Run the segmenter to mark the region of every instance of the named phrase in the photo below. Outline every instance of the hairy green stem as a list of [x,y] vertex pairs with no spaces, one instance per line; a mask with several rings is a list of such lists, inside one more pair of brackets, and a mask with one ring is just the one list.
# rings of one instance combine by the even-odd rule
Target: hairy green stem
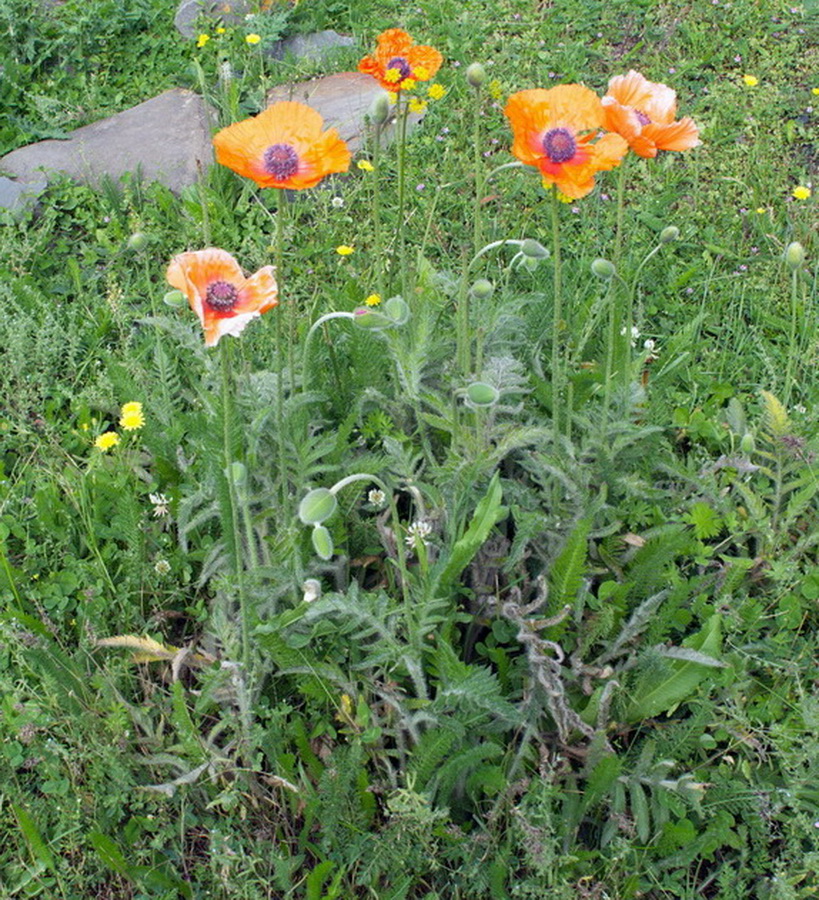
[[553,321],[551,355],[552,409],[553,423],[555,432],[559,432],[561,427],[563,394],[565,387],[565,377],[563,356],[560,351],[560,343],[563,324],[562,279],[559,210],[559,203],[557,187],[553,186],[551,191],[552,199],[551,207],[552,217],[553,291]]

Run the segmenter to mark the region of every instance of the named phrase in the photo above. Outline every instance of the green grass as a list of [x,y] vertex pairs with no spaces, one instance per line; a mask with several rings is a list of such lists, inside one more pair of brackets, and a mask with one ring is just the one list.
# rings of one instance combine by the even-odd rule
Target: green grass
[[[272,24],[293,33],[335,27],[359,42],[333,65],[352,70],[383,29],[401,25],[447,60],[436,80],[448,90],[407,142],[405,221],[398,221],[396,147],[382,149],[376,173],[358,170],[291,197],[283,228],[280,306],[208,350],[193,312],[170,296],[164,272],[174,254],[219,245],[251,272],[277,261],[277,198],[220,167],[178,198],[160,185],[52,183],[36,211],[0,224],[0,453],[0,893],[10,898],[596,898],[812,898],[819,873],[816,627],[819,623],[816,332],[816,8],[770,3],[551,2],[437,3],[421,7],[305,0]],[[314,63],[267,62],[234,26],[198,48],[172,31],[174,4],[150,0],[42,5],[0,0],[4,45],[0,144],[4,151],[78,127],[179,85],[205,91],[225,123],[258,112],[269,86],[321,73]],[[614,283],[592,275],[592,260],[614,256],[620,171],[600,174],[590,196],[558,208],[563,306],[557,317],[551,201],[533,168],[513,168],[504,102],[515,91],[581,80],[597,92],[630,67],[677,90],[680,113],[699,123],[703,146],[645,161],[631,156],[623,175],[625,225]],[[384,293],[372,331],[347,317],[319,318],[356,309],[376,290]],[[122,404],[141,401],[146,425],[128,433],[118,426]],[[619,333],[629,297],[640,336],[632,349]],[[520,243],[486,245],[526,238],[552,251],[548,258],[522,260]],[[483,62],[488,82],[476,92],[463,77],[470,62]],[[314,490],[337,501],[310,514],[299,502]],[[791,241],[803,245],[806,260],[791,270],[783,258]],[[104,453],[93,442],[111,429],[121,442]],[[379,179],[381,252],[376,252],[375,178]],[[229,90],[218,79],[224,59],[235,74]],[[814,197],[798,201],[792,189],[814,182]],[[680,238],[659,242],[669,224]]]

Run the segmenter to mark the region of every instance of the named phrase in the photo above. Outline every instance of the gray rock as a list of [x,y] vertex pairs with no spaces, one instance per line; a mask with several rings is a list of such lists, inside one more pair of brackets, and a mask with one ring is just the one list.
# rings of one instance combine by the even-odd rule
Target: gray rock
[[47,181],[43,179],[35,181],[15,181],[0,175],[0,208],[16,213],[35,207],[38,196],[47,188]]
[[209,114],[202,99],[191,91],[175,89],[163,93],[128,110],[71,132],[67,140],[46,140],[20,148],[0,158],[0,169],[22,181],[36,181],[42,173],[61,172],[73,178],[96,185],[106,176],[115,180],[129,172],[139,172],[146,181],[159,181],[176,192],[196,182],[200,170],[206,170],[213,160]]
[[289,56],[297,59],[306,59],[318,61],[323,61],[339,50],[356,45],[353,37],[342,35],[333,30],[328,29],[320,32],[304,35],[298,35],[276,42],[266,54],[275,59],[284,59]]
[[[283,100],[295,100],[309,105],[322,114],[326,127],[335,127],[353,153],[361,149],[366,140],[366,129],[365,118],[369,113],[376,97],[385,93],[375,78],[367,74],[355,72],[344,72],[300,83],[275,87],[269,91],[266,98],[268,105]],[[383,137],[385,143],[394,138],[395,128],[394,123],[384,128]],[[423,114],[410,114],[408,118],[408,131],[423,118]]]
[[177,29],[184,37],[189,38],[197,37],[198,31],[196,23],[199,16],[203,14],[214,19],[218,18],[229,24],[239,24],[247,14],[253,12],[251,5],[247,0],[182,0],[177,10],[174,21]]

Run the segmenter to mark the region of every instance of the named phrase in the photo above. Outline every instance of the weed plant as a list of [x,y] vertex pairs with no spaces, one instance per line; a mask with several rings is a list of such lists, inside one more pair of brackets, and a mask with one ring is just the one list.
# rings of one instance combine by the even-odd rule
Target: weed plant
[[[817,402],[815,127],[817,9],[695,0],[685,12],[663,2],[441,3],[403,9],[400,25],[445,61],[371,114],[365,148],[307,190],[260,186],[218,165],[178,198],[160,185],[51,183],[37,211],[4,219],[0,233],[0,343],[4,349],[0,511],[1,877],[2,897],[219,898],[811,898],[819,878]],[[155,37],[171,31],[172,5],[154,0],[36,5],[0,0],[5,35],[3,146],[49,137],[178,85],[201,90],[226,128],[261,111],[268,87],[317,72],[314,63],[272,62],[262,52],[279,35],[331,27],[355,35],[360,47],[336,64],[353,69],[395,19],[395,7],[380,2],[279,5],[239,25],[203,19],[199,38]],[[680,113],[696,121],[702,145],[599,168],[594,189],[516,159],[507,109],[518,92],[581,83],[598,92],[633,68],[677,91]],[[203,332],[184,295],[201,250],[220,247],[250,273],[257,316],[239,333]],[[219,291],[249,288],[220,255]],[[404,135],[402,116],[424,103],[424,123]],[[399,138],[387,144],[381,128],[395,117]],[[282,184],[293,175],[278,155]]]

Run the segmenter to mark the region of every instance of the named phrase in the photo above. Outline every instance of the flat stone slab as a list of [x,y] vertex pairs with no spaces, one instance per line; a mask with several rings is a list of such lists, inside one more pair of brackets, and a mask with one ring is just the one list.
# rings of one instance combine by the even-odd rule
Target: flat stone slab
[[36,206],[37,197],[47,188],[47,182],[44,178],[37,181],[15,181],[6,177],[0,176],[0,209],[8,210],[14,213],[18,213]]
[[176,192],[196,182],[200,171],[208,168],[213,160],[209,113],[202,99],[192,91],[175,89],[163,93],[128,110],[71,132],[67,140],[46,140],[17,149],[0,158],[0,171],[13,176],[19,181],[35,181],[55,171],[97,186],[105,176],[116,180],[126,173],[139,172],[145,181],[159,181]]
[[[291,85],[277,86],[269,91],[266,98],[268,105],[284,100],[295,100],[309,105],[322,114],[326,127],[335,127],[354,154],[365,145],[366,137],[365,117],[369,114],[375,99],[385,93],[375,78],[365,73],[353,72],[345,72]],[[382,133],[385,144],[395,136],[395,122],[385,127]],[[408,117],[408,131],[420,122],[424,114],[410,113]]]
[[278,41],[267,51],[266,55],[274,59],[284,59],[290,56],[296,59],[308,59],[312,61],[324,61],[335,53],[346,48],[355,46],[355,42],[352,37],[340,34],[333,30],[329,29],[323,31],[305,35],[297,35]]
[[246,15],[254,11],[250,3],[245,0],[182,0],[176,11],[174,22],[178,32],[187,38],[197,37],[198,31],[195,23],[201,14],[213,19],[219,19],[230,24],[239,24],[243,22]]

